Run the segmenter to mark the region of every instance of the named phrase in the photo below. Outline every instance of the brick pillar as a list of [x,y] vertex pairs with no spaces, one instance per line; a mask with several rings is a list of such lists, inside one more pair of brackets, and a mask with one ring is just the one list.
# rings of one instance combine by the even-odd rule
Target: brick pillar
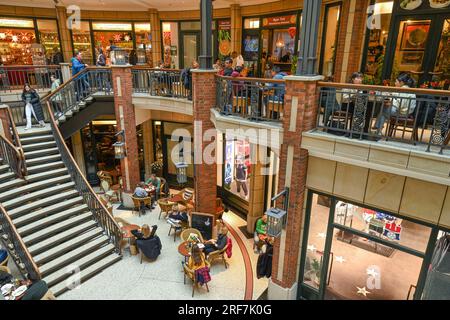
[[[193,88],[193,104],[194,126],[194,168],[195,210],[198,212],[216,214],[217,172],[217,165],[215,157],[215,150],[211,153],[214,158],[211,164],[206,163],[203,154],[205,148],[213,142],[217,145],[215,138],[217,138],[217,134],[215,127],[210,118],[211,113],[210,109],[214,107],[216,102],[216,93],[215,70],[192,70]],[[210,141],[203,141],[203,134],[208,130],[215,130],[210,133],[215,137]]]
[[66,7],[60,6],[56,6],[56,11],[59,31],[61,39],[61,44],[62,48],[61,48],[64,58],[64,62],[70,62],[70,60],[73,55],[73,50],[71,38],[69,30],[67,27],[67,11]]
[[336,56],[334,80],[337,82],[347,82],[350,75],[354,72],[360,71],[362,49],[364,44],[365,33],[367,18],[367,9],[370,2],[369,0],[345,0],[343,4],[340,25],[340,31],[338,37],[338,43],[336,52]]
[[[298,266],[300,252],[303,209],[305,198],[308,151],[301,148],[302,133],[315,127],[318,108],[318,95],[317,82],[323,79],[323,76],[311,77],[289,76],[286,80],[286,86],[283,142],[280,155],[279,186],[279,192],[287,186],[290,190],[287,218],[287,226],[281,237],[276,239],[274,247],[272,276],[269,287],[269,299],[296,299]],[[282,207],[283,198],[277,202],[277,207]]]
[[[131,66],[111,66],[114,95],[114,102],[117,125],[117,131],[125,130],[126,158],[121,160],[121,168],[124,187],[124,192],[131,194],[140,180],[138,154],[138,147],[136,131],[136,124],[134,108],[132,101],[132,81]],[[124,205],[128,207],[128,206],[125,202],[125,196],[124,198]]]
[[230,4],[231,18],[231,35],[232,47],[232,51],[241,52],[242,34],[242,21],[241,8],[239,4],[232,4],[231,6]]
[[264,203],[265,183],[266,177],[264,174],[264,169],[265,165],[262,164],[262,159],[260,159],[260,149],[265,148],[263,146],[255,144],[251,144],[251,150],[250,155],[257,161],[252,161],[251,173],[249,191],[249,208],[247,216],[247,232],[253,234],[255,230],[255,224],[258,219],[264,214]]
[[72,142],[73,155],[76,162],[78,166],[84,175],[86,176],[85,158],[84,157],[83,145],[80,131],[76,131],[72,136],[71,138]]
[[150,119],[142,124],[143,133],[144,147],[144,156],[145,174],[145,178],[147,179],[149,178],[152,171],[151,166],[154,160],[153,145],[153,141],[152,122]]
[[161,33],[161,27],[158,10],[156,9],[149,9],[150,20],[151,28],[151,33],[152,55],[152,67],[157,66],[159,62],[162,58],[162,54]]

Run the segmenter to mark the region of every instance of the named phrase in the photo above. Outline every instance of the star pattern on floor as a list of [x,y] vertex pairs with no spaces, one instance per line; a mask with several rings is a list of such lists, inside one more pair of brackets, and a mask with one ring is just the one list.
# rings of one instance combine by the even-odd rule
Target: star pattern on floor
[[308,245],[307,248],[307,250],[314,252],[318,249],[313,245]]
[[371,293],[365,289],[367,288],[365,287],[361,288],[357,287],[356,288],[358,289],[357,294],[360,294],[365,296],[366,298],[368,293],[369,294]]
[[346,259],[344,257],[340,256],[336,256],[335,260],[340,263],[342,263],[346,261]]

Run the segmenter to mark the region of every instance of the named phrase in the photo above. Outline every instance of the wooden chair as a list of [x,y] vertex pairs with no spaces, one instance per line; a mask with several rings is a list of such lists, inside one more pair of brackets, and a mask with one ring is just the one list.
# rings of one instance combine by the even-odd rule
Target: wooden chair
[[225,266],[225,268],[228,268],[228,262],[227,262],[225,257],[226,251],[228,247],[228,243],[222,250],[217,250],[212,252],[208,255],[207,260],[210,265],[212,265],[213,262],[218,259],[221,258]]
[[112,186],[111,182],[112,178],[106,175],[101,172],[96,173],[100,179],[100,186],[108,200],[109,201],[110,201],[115,198],[115,201],[120,201],[120,194],[119,196],[120,190],[120,185],[116,185]]
[[56,298],[51,290],[48,290],[46,293],[40,300],[56,300]]
[[5,266],[6,267],[8,263],[9,257],[9,255],[7,255],[5,260],[4,260],[0,263],[0,267]]
[[404,133],[411,133],[411,139],[415,145],[419,138],[418,129],[416,121],[414,116],[407,116],[409,117],[401,116],[391,116],[389,123],[388,130],[388,137],[394,137],[399,130],[404,136]]
[[194,228],[189,228],[184,230],[183,230],[180,235],[180,237],[183,242],[187,241],[189,237],[192,233],[197,235],[201,243],[202,242],[203,244],[204,240],[200,231]]
[[0,271],[1,271],[11,274],[11,273],[10,269],[6,266],[2,266],[4,265],[0,266]]
[[188,228],[189,228],[189,222],[187,221],[180,221],[179,224],[175,225],[174,224],[170,224],[170,227],[168,235],[170,236],[172,230],[174,230],[174,243],[176,240],[176,235],[179,234],[181,235],[182,231]]
[[351,120],[352,122],[352,114],[346,111],[335,111],[331,116],[329,125],[330,129],[328,130],[332,130],[332,128],[334,128],[344,130],[348,130],[350,126]]
[[166,214],[165,215],[165,219],[168,216],[170,211],[171,211],[173,204],[167,201],[167,199],[159,199],[157,202],[160,207],[160,213],[158,219],[160,219],[162,213]]
[[[190,279],[192,282],[192,297],[194,297],[194,293],[196,286],[198,289],[198,284],[195,272],[194,270],[189,268],[186,263],[182,262],[183,269],[184,275],[184,284],[186,284],[186,277]],[[208,292],[209,292],[209,288],[207,283],[205,284],[207,291]]]
[[132,198],[134,206],[133,212],[136,211],[138,212],[140,218],[142,212],[144,215],[146,210],[142,207],[146,207],[150,205],[152,200],[151,197],[139,198],[132,196]]

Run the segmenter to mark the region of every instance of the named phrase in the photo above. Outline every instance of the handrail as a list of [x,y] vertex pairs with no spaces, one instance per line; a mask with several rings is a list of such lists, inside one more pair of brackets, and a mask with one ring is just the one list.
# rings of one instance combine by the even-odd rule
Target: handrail
[[22,158],[23,154],[6,138],[0,134],[0,150],[3,161],[5,161],[16,175],[17,177],[22,178],[25,176],[26,170],[24,173],[23,166],[24,162],[24,157]]
[[252,82],[265,83],[276,83],[285,84],[286,82],[285,80],[277,79],[256,78],[252,77],[233,77],[216,75],[216,78],[223,79],[223,80],[238,81]]
[[26,65],[2,65],[0,68],[6,69],[9,68],[19,68],[28,67],[33,68],[31,67],[38,68],[42,68],[47,67],[54,68],[58,68],[61,66],[59,65],[31,65],[33,64],[28,65],[24,64]]
[[318,87],[324,87],[342,89],[351,89],[363,91],[391,92],[405,93],[409,93],[419,95],[429,95],[450,96],[450,90],[440,90],[421,88],[392,87],[387,86],[371,85],[358,85],[347,83],[326,82],[318,82]]
[[13,138],[15,145],[16,148],[19,153],[19,163],[21,174],[19,174],[19,177],[25,177],[27,174],[27,169],[24,152],[20,139],[12,114],[11,109],[8,105],[6,108],[8,114],[10,127],[12,132]]
[[59,151],[61,155],[61,158],[68,170],[74,182],[76,188],[93,214],[96,220],[103,228],[108,235],[111,241],[115,246],[116,252],[120,254],[120,245],[122,238],[122,233],[119,226],[92,188],[81,171],[67,147],[56,122],[49,99],[56,93],[56,91],[52,93],[47,101],[47,107],[50,118],[50,125]]
[[11,219],[2,205],[0,205],[0,223],[2,227],[2,231],[8,235],[11,242],[14,250],[17,255],[22,263],[24,264],[30,279],[35,280],[41,279],[41,275],[39,270],[34,260],[23,241]]
[[171,71],[180,72],[184,70],[180,69],[174,69],[162,68],[158,68],[146,66],[132,66],[131,69],[134,70],[144,70],[161,71]]

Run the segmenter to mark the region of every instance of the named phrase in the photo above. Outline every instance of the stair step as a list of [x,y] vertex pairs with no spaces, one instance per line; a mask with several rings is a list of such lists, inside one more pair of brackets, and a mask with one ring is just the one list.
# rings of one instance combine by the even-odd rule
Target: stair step
[[22,238],[25,244],[28,246],[35,244],[37,242],[50,237],[56,234],[56,233],[65,231],[71,227],[75,225],[80,224],[86,220],[92,218],[92,212],[87,212],[77,216],[55,224],[51,226],[27,236]]
[[61,158],[60,154],[56,154],[54,155],[45,156],[43,157],[30,159],[26,160],[27,169],[29,167],[31,167],[37,165],[50,163],[51,162],[60,161],[61,159]]
[[68,172],[66,168],[59,168],[57,169],[56,169],[31,175],[28,175],[26,178],[27,182],[30,183],[34,182],[41,181],[54,177],[60,176],[66,174],[67,176]]
[[[94,264],[86,268],[82,268],[79,277],[80,281],[82,282],[88,279],[102,271],[108,267],[121,259],[121,256],[115,253],[111,253]],[[51,287],[50,290],[57,296],[63,293],[68,290],[67,283],[63,281]],[[52,276],[52,275],[48,277],[50,278]]]
[[0,174],[0,183],[9,181],[17,176],[15,174],[14,172],[8,172],[6,173]]
[[3,206],[8,210],[19,206],[30,201],[48,196],[52,196],[60,193],[70,188],[72,188],[76,185],[72,182],[68,182],[59,185],[43,189],[9,200],[3,203]]
[[61,269],[69,264],[73,261],[79,259],[84,256],[101,247],[108,242],[108,237],[103,236],[88,242],[77,248],[49,262],[39,267],[39,271],[43,277],[49,275],[49,273],[53,272],[57,269]]
[[33,258],[37,265],[41,265],[51,260],[76,248],[85,243],[91,239],[95,238],[103,234],[103,229],[99,227],[82,234],[68,240],[68,241],[64,242],[57,246],[35,256]]
[[30,137],[45,136],[52,135],[52,132],[50,128],[41,128],[37,129],[33,128],[32,130],[23,131],[23,128],[21,131],[21,128],[18,128],[18,132],[21,142],[25,139]]
[[23,147],[30,144],[34,144],[37,143],[54,141],[54,139],[53,135],[49,134],[50,135],[42,135],[27,137],[20,138],[20,141]]
[[[49,226],[57,223],[61,221],[66,220],[75,215],[78,215],[85,212],[89,211],[87,205],[83,204],[60,212],[46,217],[39,220],[20,227],[17,224],[16,227],[19,227],[18,232],[23,238],[39,230],[41,230]],[[45,209],[38,211],[41,216],[45,215]]]
[[71,241],[72,238],[90,229],[96,228],[97,224],[94,220],[91,220],[86,222],[69,229],[61,233],[44,240],[36,244],[29,246],[29,251],[32,256],[43,253],[45,251],[50,250],[55,247],[66,241]]
[[0,173],[2,174],[7,172],[10,171],[10,167],[7,163],[6,165],[0,165]]
[[64,114],[66,118],[72,117],[73,115],[73,111],[70,110],[68,111]]
[[23,148],[24,152],[29,152],[27,151],[46,149],[56,147],[56,143],[53,139],[53,141],[48,141],[30,144],[24,145]]
[[[4,192],[0,196],[0,201],[3,202],[12,198],[16,197],[20,197],[24,194],[37,190],[42,189],[48,186],[52,186],[63,183],[71,181],[70,175],[64,175],[62,176],[53,178],[42,181],[32,183]],[[26,195],[23,196],[26,197]]]
[[28,174],[33,174],[49,170],[51,170],[59,168],[64,167],[64,163],[61,161],[57,161],[59,162],[53,162],[40,165],[37,165],[30,168],[27,168]]
[[15,179],[6,182],[0,183],[0,193],[4,192],[6,190],[10,190],[22,185],[23,185],[27,182],[25,180],[21,179]]
[[[76,190],[70,190],[70,191],[48,197],[38,200],[8,211],[10,217],[13,221],[16,227],[20,227],[22,225],[34,220],[41,218],[42,214],[46,215],[54,212],[61,211],[67,208],[83,201],[82,197],[77,197],[78,193]],[[39,208],[42,208],[36,211],[32,211]]]
[[94,102],[94,97],[91,96],[87,98],[86,97],[85,102],[86,104],[90,104]]
[[58,154],[59,152],[58,148],[56,147],[53,148],[43,149],[40,150],[30,151],[25,152],[25,157],[26,159],[30,159],[39,158],[43,156],[48,155]]

